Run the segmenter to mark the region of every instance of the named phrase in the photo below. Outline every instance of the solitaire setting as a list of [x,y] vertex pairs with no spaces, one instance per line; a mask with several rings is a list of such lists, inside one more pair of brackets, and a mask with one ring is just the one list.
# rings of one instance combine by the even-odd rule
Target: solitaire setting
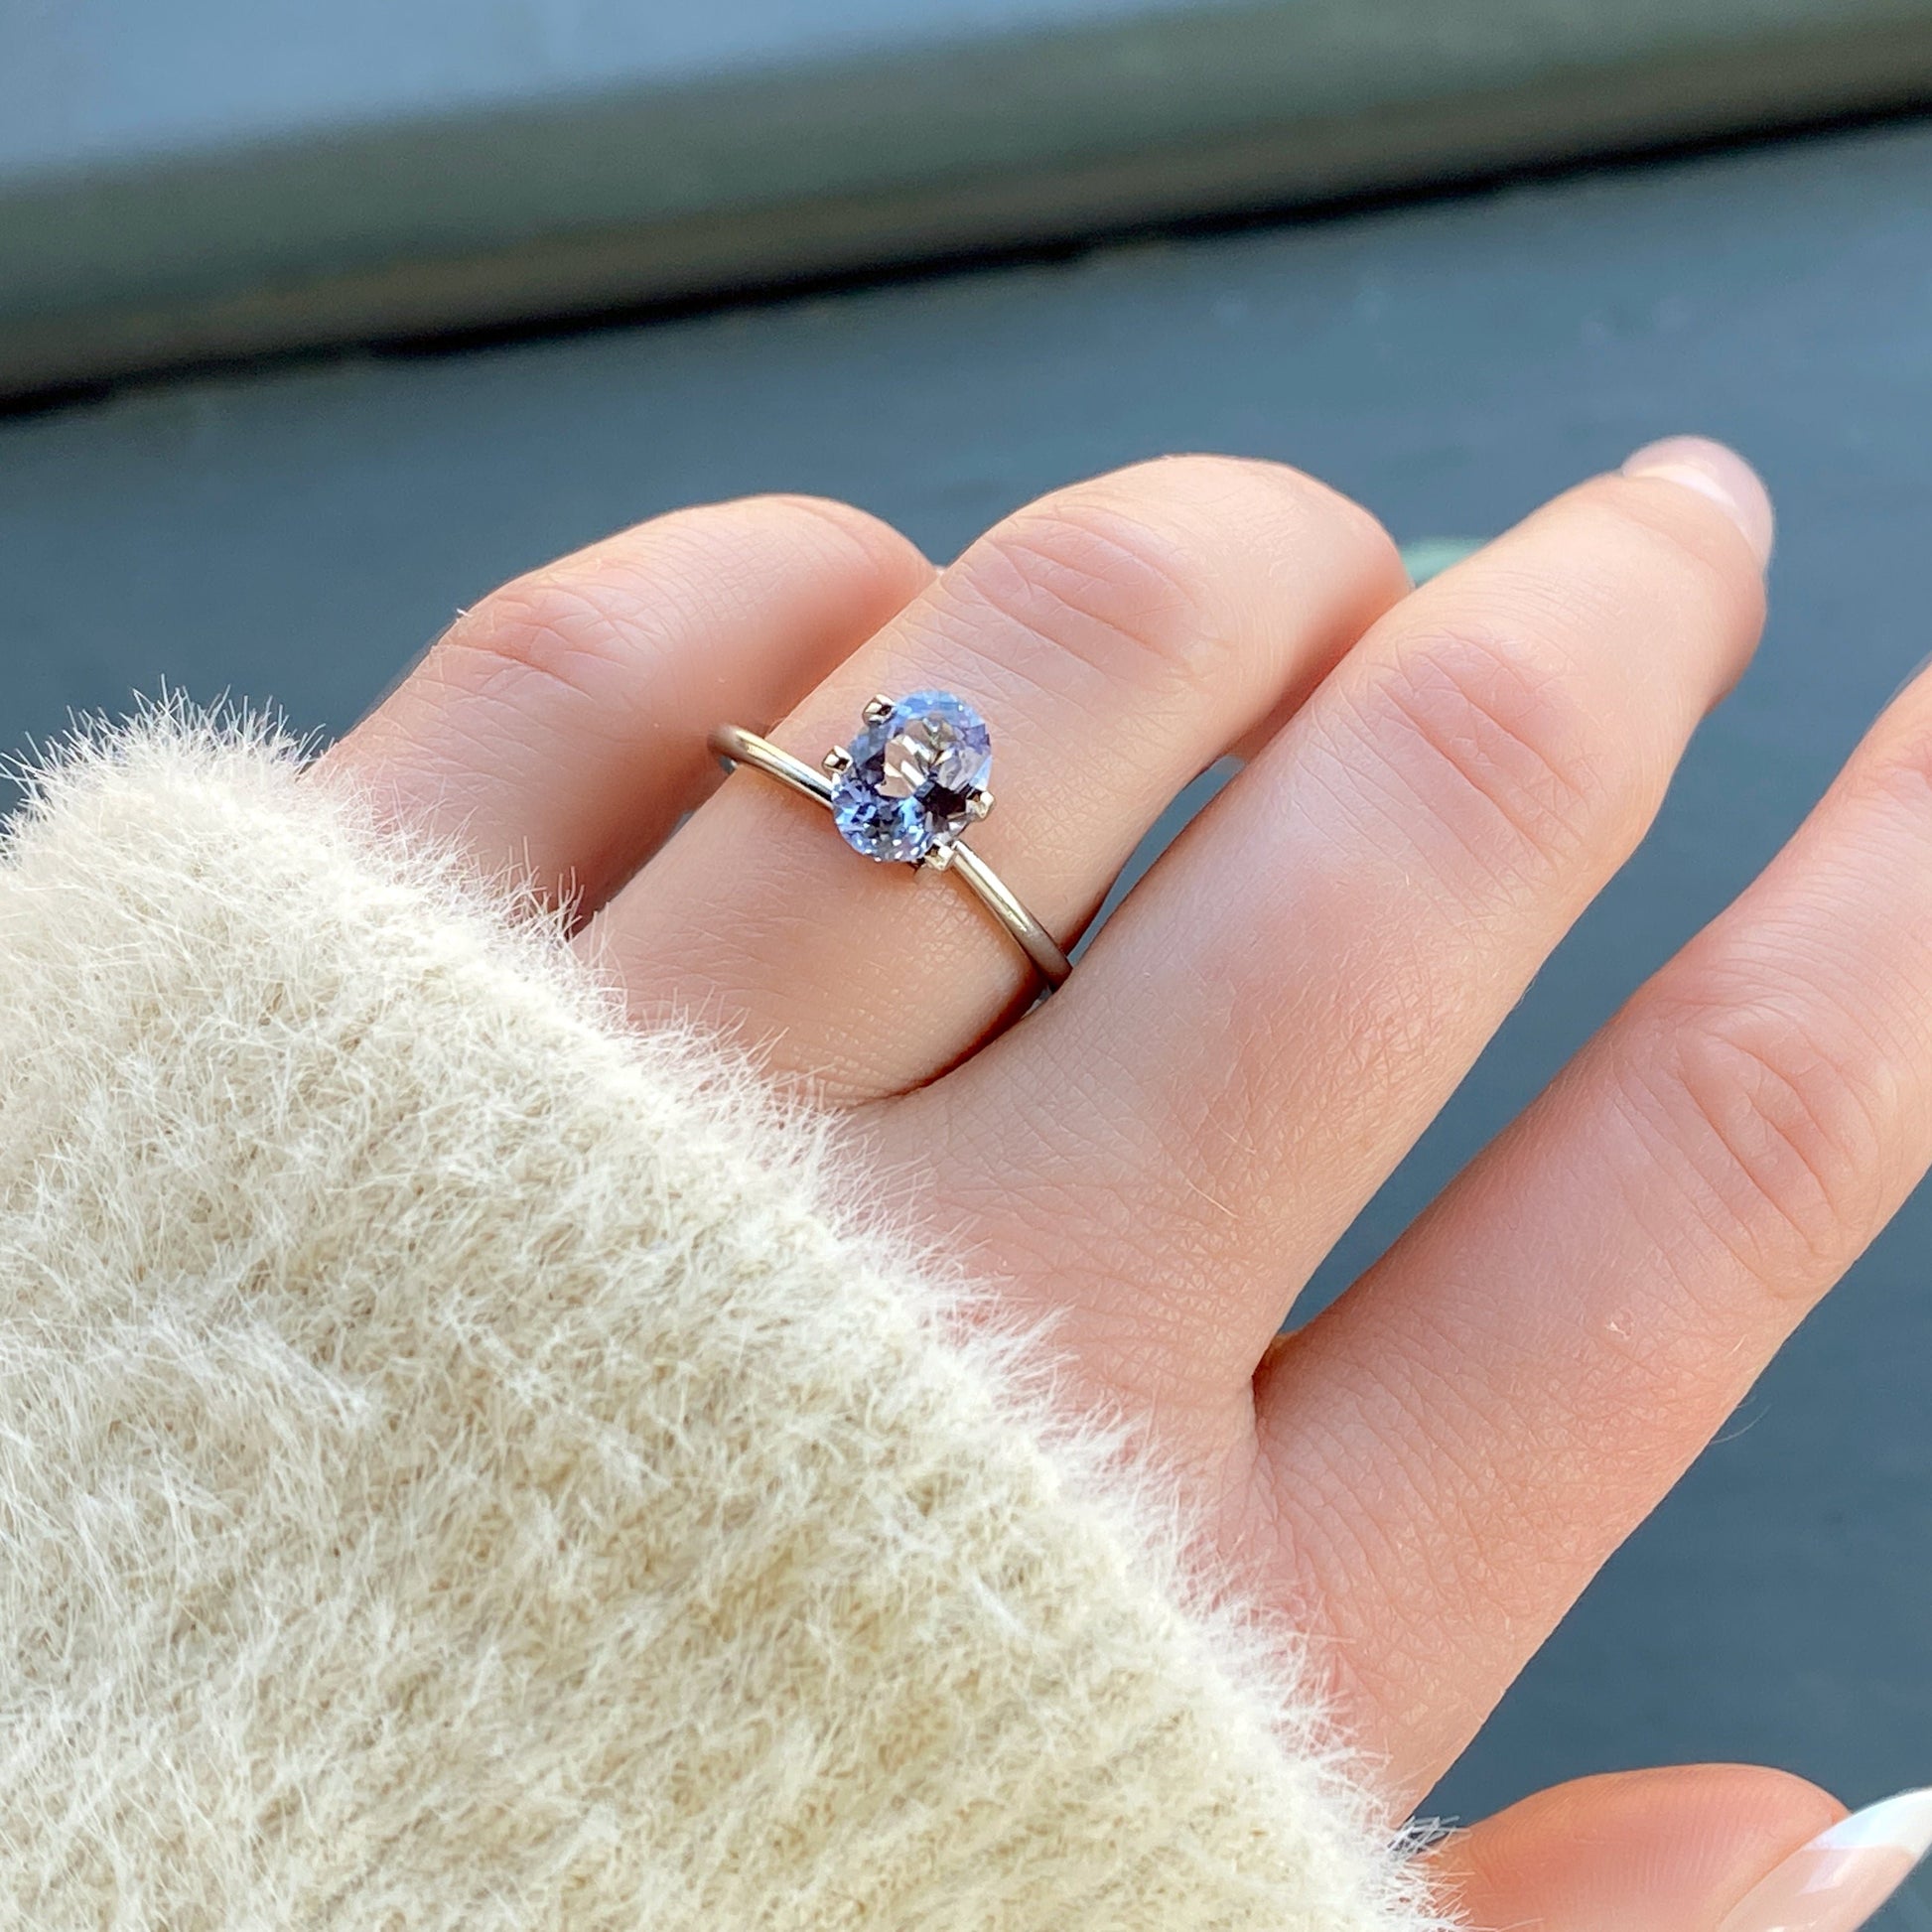
[[925,688],[896,699],[881,694],[865,706],[860,730],[847,745],[832,748],[815,767],[745,727],[721,723],[708,734],[709,747],[729,765],[748,764],[829,810],[845,844],[867,858],[947,874],[961,883],[1021,947],[1047,988],[1061,986],[1071,971],[1066,952],[964,836],[992,808],[990,732],[975,707],[951,692]]
[[827,754],[822,763],[834,781],[829,803],[839,832],[854,850],[871,859],[943,869],[951,863],[961,834],[990,810],[991,742],[986,722],[963,699],[942,690],[921,690],[897,699],[876,697],[865,708],[862,730],[846,745]]

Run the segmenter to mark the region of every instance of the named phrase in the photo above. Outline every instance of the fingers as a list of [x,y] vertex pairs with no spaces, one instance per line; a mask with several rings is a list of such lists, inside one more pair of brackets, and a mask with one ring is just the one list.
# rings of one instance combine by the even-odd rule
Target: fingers
[[485,869],[522,868],[546,895],[595,906],[627,876],[720,776],[704,746],[707,730],[722,717],[781,713],[931,579],[931,569],[905,539],[859,510],[814,498],[762,497],[687,509],[650,521],[515,580],[461,617],[394,693],[328,755],[328,763],[366,782],[397,817],[461,840]]
[[[1844,1807],[1811,1784],[1768,1768],[1713,1765],[1676,1767],[1592,1777],[1545,1790],[1442,1844],[1428,1858],[1446,1906],[1471,1928],[1534,1928],[1534,1932],[1854,1932],[1863,1917],[1819,1916],[1820,1905],[1874,1909],[1880,1898],[1855,1899],[1850,1885],[1811,1897],[1810,1915],[1772,1914],[1772,1901],[1758,1887],[1796,1856],[1815,1876],[1816,1862],[1802,1859],[1803,1847],[1844,1817]],[[1756,1891],[1764,1912],[1734,1916]],[[1879,1879],[1900,1877],[1894,1859]]]
[[[853,735],[868,697],[937,687],[963,696],[991,726],[996,808],[970,842],[1048,928],[1070,943],[1145,831],[1177,789],[1253,726],[1298,697],[1407,585],[1392,543],[1362,510],[1282,465],[1191,457],[1143,466],[1059,492],[998,525],[769,734],[807,763]],[[599,919],[593,939],[617,966],[640,1018],[693,1007],[767,1046],[774,1071],[809,1074],[823,1094],[855,1100],[902,1090],[956,1060],[1033,989],[1030,969],[1014,945],[955,880],[857,857],[821,813],[754,770],[725,786]]]
[[1647,826],[1691,730],[1744,663],[1762,619],[1759,557],[1719,503],[1672,482],[1612,476],[1585,484],[1392,610],[1127,899],[1061,996],[921,1100],[945,1113],[943,1134],[913,1128],[903,1139],[944,1149],[946,1190],[965,1201],[990,1250],[1035,1257],[1039,1293],[1074,1297],[1073,1334],[1088,1372],[1183,1415],[1214,1401],[1245,1428],[1249,1374],[1304,1279],[1443,1103],[1544,958]]
[[1882,716],[1824,801],[1752,889],[1645,986],[1535,1104],[1341,1302],[1277,1353],[1258,1387],[1260,1425],[1298,1574],[1327,1599],[1350,1664],[1359,1721],[1391,1746],[1415,1789],[1446,1764],[1590,1576],[1710,1438],[1795,1324],[1879,1229],[1932,1160],[1932,682],[1923,678]]

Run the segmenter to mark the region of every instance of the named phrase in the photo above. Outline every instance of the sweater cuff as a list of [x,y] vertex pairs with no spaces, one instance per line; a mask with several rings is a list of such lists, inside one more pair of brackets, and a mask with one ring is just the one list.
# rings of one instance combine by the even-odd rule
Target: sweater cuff
[[957,1319],[958,1285],[874,1211],[825,1124],[775,1107],[737,1061],[690,1035],[634,1035],[547,923],[476,885],[452,857],[397,838],[264,732],[154,718],[70,752],[38,779],[0,858],[0,1519],[7,1553],[0,1636],[0,1918],[44,1928],[759,1928],[1415,1932],[1428,1918],[1409,1866],[1333,1747],[1290,1642],[1184,1580],[1159,1507],[1105,1449],[1049,1422],[1025,1345]]

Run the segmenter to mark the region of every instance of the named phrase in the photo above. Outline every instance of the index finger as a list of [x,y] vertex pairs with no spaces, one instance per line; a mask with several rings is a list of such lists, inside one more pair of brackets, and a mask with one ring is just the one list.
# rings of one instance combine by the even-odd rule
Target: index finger
[[[1296,1551],[1295,1564],[1349,1641],[1354,1698],[1418,1791],[1445,1767],[1596,1570],[1717,1432],[1792,1329],[1845,1273],[1932,1163],[1932,679],[1922,678],[1882,716],[1823,801],[1751,889],[1648,982],[1536,1102],[1341,1301],[1276,1351],[1258,1387],[1262,1440]],[[1399,1646],[1367,1639],[1394,1626],[1407,1634]]]

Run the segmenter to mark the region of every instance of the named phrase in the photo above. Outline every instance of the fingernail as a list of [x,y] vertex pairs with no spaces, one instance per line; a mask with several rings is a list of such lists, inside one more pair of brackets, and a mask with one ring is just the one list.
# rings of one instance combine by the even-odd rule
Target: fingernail
[[1727,447],[1701,437],[1676,436],[1648,444],[1631,455],[1621,467],[1625,476],[1662,479],[1696,490],[1725,509],[1749,543],[1761,566],[1768,563],[1773,548],[1775,521],[1770,495],[1752,468]]
[[1845,1818],[1785,1860],[1761,1881],[1725,1917],[1720,1932],[1857,1932],[1895,1892],[1932,1847],[1932,1788],[1895,1796]]

